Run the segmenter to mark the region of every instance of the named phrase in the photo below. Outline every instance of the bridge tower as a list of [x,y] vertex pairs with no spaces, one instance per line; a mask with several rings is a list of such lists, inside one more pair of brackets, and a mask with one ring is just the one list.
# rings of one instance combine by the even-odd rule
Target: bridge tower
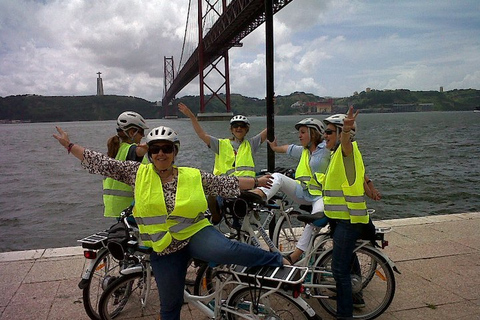
[[[165,96],[166,92],[173,82],[175,78],[174,64],[174,60],[173,56],[169,57],[164,56],[164,91],[163,95]],[[171,100],[170,102],[166,107],[165,105],[164,116],[166,118],[178,118],[178,117],[175,110],[173,110],[173,106]]]
[[[209,119],[216,118],[214,119],[229,118],[233,115],[231,111],[230,94],[229,67],[229,61],[228,48],[224,48],[217,59],[207,65],[204,58],[204,52],[205,48],[204,43],[204,31],[205,19],[208,14],[215,14],[219,17],[226,11],[227,5],[226,0],[222,0],[222,12],[218,12],[215,5],[219,0],[198,0],[198,37],[198,58],[199,76],[200,112],[197,116],[200,118]],[[226,113],[211,115],[205,113],[206,105],[214,99],[220,101],[226,108]],[[210,97],[205,101],[205,90]],[[224,97],[220,96],[222,88],[225,92]],[[205,10],[203,10],[203,2],[205,5]]]

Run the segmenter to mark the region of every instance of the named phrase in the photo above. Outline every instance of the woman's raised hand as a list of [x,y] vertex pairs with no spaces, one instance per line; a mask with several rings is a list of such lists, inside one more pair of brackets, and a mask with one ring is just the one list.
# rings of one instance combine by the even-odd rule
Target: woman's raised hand
[[66,148],[69,146],[70,142],[67,132],[66,132],[60,127],[56,126],[56,131],[57,129],[58,134],[53,134],[53,136],[62,146]]
[[136,146],[139,148],[148,149],[148,145],[145,143],[140,143]]
[[267,140],[267,142],[272,150],[275,152],[276,151],[275,148],[278,147],[277,139],[275,136],[273,141],[271,141]]
[[356,117],[358,116],[359,110],[357,110],[354,114],[353,106],[350,106],[346,118],[344,119],[343,130],[344,131],[348,132],[349,131],[352,129],[355,123]]
[[179,111],[185,115],[186,116],[190,118],[195,117],[195,115],[193,113],[185,104],[180,102],[179,104],[178,102],[178,107]]
[[66,148],[69,154],[71,153],[80,160],[83,161],[84,159],[83,153],[84,153],[85,148],[80,146],[76,144],[71,143],[67,133],[61,128],[57,126],[56,125],[56,129],[58,133],[59,134],[53,134],[53,136],[62,146]]

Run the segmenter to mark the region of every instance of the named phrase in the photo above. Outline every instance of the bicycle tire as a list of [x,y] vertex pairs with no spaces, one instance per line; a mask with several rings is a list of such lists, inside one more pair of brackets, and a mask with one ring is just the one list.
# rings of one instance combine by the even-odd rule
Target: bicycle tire
[[[224,282],[228,282],[228,279],[232,277],[232,275],[224,273],[220,274],[215,274],[215,270],[206,263],[198,268],[197,275],[195,282],[194,291],[194,295],[199,296],[204,296],[209,295],[214,293],[216,288],[216,282],[219,281]],[[230,283],[222,285],[222,297],[228,297],[232,291],[236,288],[238,284],[234,283]]]
[[[263,298],[259,298],[258,309],[257,311],[252,310],[254,305],[251,293],[255,290],[257,295],[263,294],[269,290],[265,289],[258,289],[246,287],[234,292],[231,297],[229,297],[227,305],[230,310],[243,314],[255,314],[259,319],[300,320],[315,320],[320,319],[317,315],[311,316],[291,297],[278,291],[270,294]],[[243,317],[227,311],[227,319],[232,320],[243,319]]]
[[[102,320],[121,319],[135,319],[143,317],[150,317],[155,319],[159,316],[160,302],[153,274],[151,278],[151,289],[147,292],[145,283],[144,282],[146,278],[144,272],[138,272],[132,274],[124,275],[117,279],[105,289],[101,297],[99,303],[99,314]],[[145,298],[146,297],[145,307],[142,307],[142,302]]]
[[87,284],[82,291],[84,309],[88,316],[93,320],[100,320],[100,316],[98,312],[98,306],[99,300],[105,288],[117,278],[120,276],[120,262],[111,255],[109,251],[106,249],[99,250],[97,259],[93,267],[89,278]]
[[214,285],[212,280],[213,278],[213,270],[206,262],[198,268],[193,290],[194,295],[199,296],[207,295],[214,292]]
[[[373,319],[384,313],[391,303],[394,297],[396,284],[393,270],[384,257],[373,248],[365,247],[361,247],[356,253],[361,269],[361,286],[353,286],[353,291],[355,295],[361,293],[362,297],[365,302],[365,306],[361,308],[354,308],[353,315],[354,319],[364,320]],[[315,271],[313,279],[314,284],[335,286],[335,281],[331,270],[332,250],[328,250],[321,258],[317,265],[313,266]],[[330,314],[335,316],[336,312],[336,290],[331,288],[315,288],[315,294],[323,296],[317,300],[322,307]]]
[[275,229],[273,237],[273,241],[275,245],[279,250],[281,252],[286,253],[290,253],[294,251],[297,243],[304,229],[302,228],[293,227],[290,221],[282,215],[278,220]]

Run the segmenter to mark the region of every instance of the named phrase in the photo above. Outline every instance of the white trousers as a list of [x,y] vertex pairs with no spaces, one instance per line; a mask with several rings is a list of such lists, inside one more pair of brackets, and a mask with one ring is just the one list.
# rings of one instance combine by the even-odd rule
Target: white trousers
[[[271,188],[269,189],[262,187],[258,187],[266,196],[268,201],[279,191],[283,192],[297,204],[312,205],[312,214],[324,212],[323,197],[311,195],[308,191],[303,189],[301,184],[300,184],[295,180],[279,173],[272,173],[273,181]],[[309,223],[305,228],[296,246],[300,250],[304,251],[308,248],[308,244],[312,235],[313,227]]]

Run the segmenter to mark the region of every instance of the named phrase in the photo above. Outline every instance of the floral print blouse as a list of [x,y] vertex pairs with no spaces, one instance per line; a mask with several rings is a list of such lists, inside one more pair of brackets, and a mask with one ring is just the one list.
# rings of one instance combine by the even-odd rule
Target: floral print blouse
[[[122,161],[116,160],[96,151],[85,149],[83,156],[82,167],[92,174],[98,174],[109,177],[135,187],[135,182],[137,171],[141,163],[133,161]],[[200,170],[202,179],[203,188],[206,195],[217,195],[229,198],[240,195],[239,182],[237,178],[232,176],[218,176]],[[163,190],[165,198],[165,202],[168,215],[173,211],[175,204],[175,198],[177,186],[177,175],[173,180],[163,184]],[[181,241],[173,239],[172,243],[163,251],[158,255],[165,255],[180,250],[188,244],[188,239]]]

